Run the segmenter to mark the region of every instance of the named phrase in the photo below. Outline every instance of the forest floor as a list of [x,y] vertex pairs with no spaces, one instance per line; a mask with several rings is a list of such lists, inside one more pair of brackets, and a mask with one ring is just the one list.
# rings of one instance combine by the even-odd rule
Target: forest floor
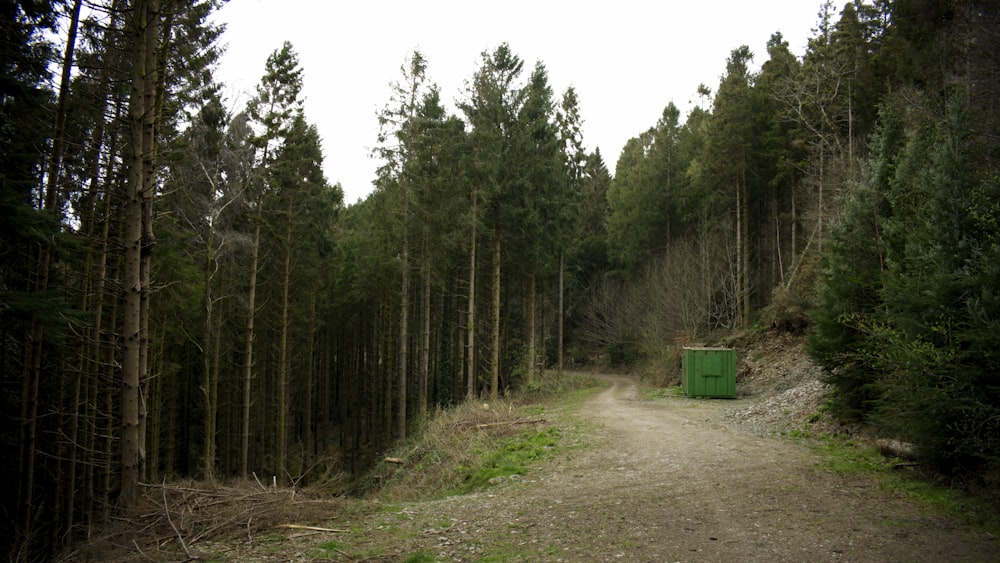
[[795,340],[777,339],[747,353],[740,379],[741,395],[737,400],[696,400],[669,393],[644,393],[634,377],[602,375],[608,386],[580,404],[546,410],[544,424],[559,429],[560,447],[524,474],[498,478],[480,492],[422,501],[361,500],[308,498],[287,492],[247,491],[238,511],[226,519],[232,533],[210,535],[201,524],[202,538],[176,514],[156,545],[124,542],[75,555],[119,560],[312,561],[1000,561],[1000,538],[980,528],[942,514],[906,493],[883,486],[873,475],[832,470],[821,451],[795,436],[795,429],[815,421],[826,390]]

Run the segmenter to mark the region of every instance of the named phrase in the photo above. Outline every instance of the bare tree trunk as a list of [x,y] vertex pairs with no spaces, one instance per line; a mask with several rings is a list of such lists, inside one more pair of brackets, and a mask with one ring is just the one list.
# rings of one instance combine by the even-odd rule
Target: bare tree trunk
[[34,512],[34,487],[39,385],[41,376],[42,339],[44,335],[41,323],[33,318],[30,333],[30,346],[26,352],[26,359],[24,371],[24,384],[22,389],[21,428],[21,443],[20,462],[21,472],[18,505],[21,509],[21,532],[25,540],[30,539],[32,532],[32,520]]
[[[327,344],[322,348],[325,360],[322,365],[322,381],[320,403],[320,417],[322,422],[320,426],[320,451],[325,454],[330,451],[333,434],[333,423],[331,409],[335,393],[338,404],[343,405],[343,400],[351,386],[345,384],[337,385],[335,391],[331,381],[335,370],[339,372],[348,350],[343,338],[335,336],[335,328],[329,327],[324,337]],[[345,408],[341,408],[338,418],[343,417]],[[339,440],[342,446],[344,440]],[[351,350],[352,355],[357,351]],[[343,425],[341,424],[341,433]]]
[[145,37],[144,109],[143,132],[142,244],[140,259],[140,370],[139,393],[139,423],[138,432],[139,444],[140,478],[146,478],[146,450],[148,415],[148,407],[146,401],[146,390],[151,377],[150,362],[150,345],[151,341],[149,328],[151,295],[151,256],[156,243],[153,226],[154,217],[153,208],[156,190],[155,177],[159,131],[166,86],[165,81],[160,79],[161,60],[165,62],[169,41],[160,41],[161,36],[170,39],[173,11],[169,9],[161,22],[161,0],[149,0],[150,10]]
[[[22,509],[21,528],[24,538],[29,539],[32,532],[32,519],[34,512],[34,488],[37,429],[38,396],[42,364],[41,360],[44,337],[44,330],[37,318],[32,318],[29,339],[28,356],[25,363],[24,384],[22,391],[20,468],[21,474],[18,506]],[[53,133],[53,142],[47,169],[47,184],[44,193],[44,209],[61,221],[61,203],[58,193],[67,109],[67,104],[81,2],[76,0],[72,12],[62,67],[62,72]],[[40,249],[35,290],[41,293],[47,290],[51,260],[51,243],[45,242]]]
[[526,362],[526,372],[527,382],[529,385],[534,382],[536,365],[536,273],[533,268],[529,279],[528,302],[528,346]]
[[419,413],[422,420],[427,415],[429,398],[428,397],[429,389],[431,337],[431,276],[430,259],[427,245],[426,236],[423,245],[424,262],[423,267],[422,310],[421,347],[421,353],[419,383]]
[[492,304],[493,320],[492,332],[490,398],[495,401],[499,395],[500,349],[500,343],[501,289],[500,285],[501,275],[501,242],[499,230],[495,227],[493,233],[493,249]]
[[287,425],[288,407],[288,393],[289,347],[288,341],[289,325],[289,310],[292,232],[291,217],[291,202],[287,214],[288,222],[286,229],[285,252],[282,288],[282,300],[278,370],[278,403],[277,452],[278,456],[277,471],[280,479],[285,479],[287,475],[287,443],[288,429]]
[[75,0],[68,29],[61,76],[59,95],[57,103],[55,125],[53,137],[51,154],[49,159],[47,175],[47,184],[45,192],[46,209],[54,209],[59,198],[57,196],[59,180],[61,173],[61,164],[65,141],[65,124],[68,112],[67,105],[71,79],[76,39],[82,0]]
[[558,374],[562,375],[564,368],[564,319],[565,315],[564,302],[564,283],[565,261],[565,256],[564,252],[560,252],[559,273],[559,281],[558,328],[557,359]]
[[[161,424],[163,407],[166,403],[164,396],[166,392],[162,375],[162,367],[159,367],[160,375],[156,377],[148,399],[150,427],[149,434],[152,439],[149,445],[147,460],[147,473],[150,481],[155,481],[159,478],[160,456],[160,450],[161,446],[159,438],[161,434]],[[164,346],[158,346],[155,365],[159,366],[163,365]],[[164,342],[165,328],[161,326],[158,342]]]
[[[94,249],[89,246],[86,254],[85,277],[81,293],[80,310],[90,312],[93,316],[93,324],[86,329],[82,340],[78,376],[74,385],[73,414],[69,438],[72,445],[67,480],[68,491],[64,530],[68,532],[73,528],[78,483],[77,476],[81,456],[85,457],[85,466],[81,494],[85,505],[90,502],[93,494],[93,479],[94,431],[88,432],[81,445],[80,431],[81,419],[93,429],[92,415],[96,406],[96,396],[89,392],[84,399],[83,390],[85,385],[95,390],[99,379],[100,339],[104,298],[109,227],[108,214],[111,198],[110,192],[106,194],[99,253],[95,265]],[[97,189],[100,153],[104,135],[102,124],[95,134],[94,144],[86,159],[90,169],[82,229],[86,237],[93,238],[98,221]],[[106,83],[103,83],[99,97],[101,109],[106,107]],[[63,538],[66,543],[72,538],[68,533]],[[87,506],[83,512],[89,516],[91,508]]]
[[[101,520],[105,522],[109,520],[111,512],[111,497],[113,493],[112,480],[114,469],[113,455],[115,451],[114,385],[116,368],[116,350],[121,344],[121,337],[118,332],[120,312],[119,304],[121,300],[113,299],[112,304],[112,310],[109,316],[110,324],[108,333],[112,342],[108,343],[106,351],[107,355],[104,361],[104,407],[105,411],[103,477],[100,494],[100,500],[102,504],[102,511]],[[112,279],[122,279],[124,259],[117,261],[115,271]]]
[[[250,425],[250,415],[251,397],[250,386],[253,373],[253,346],[254,342],[255,302],[261,227],[259,221],[256,226],[251,252],[250,276],[248,292],[247,318],[242,380],[243,379],[241,408],[242,412],[241,421],[240,472],[241,478],[248,479],[248,460]],[[263,211],[258,209],[258,217]]]
[[772,271],[772,285],[777,284],[784,286],[785,281],[785,276],[782,251],[782,244],[780,210],[780,206],[777,188],[772,191],[772,200],[771,205],[774,224],[774,257]]
[[[203,310],[204,314],[201,349],[202,359],[202,392],[205,404],[203,459],[203,466],[202,470],[204,479],[211,480],[214,474],[215,454],[216,413],[213,408],[213,399],[212,348],[214,321],[213,323],[214,305],[212,293],[214,228],[214,216],[212,221],[209,225],[205,243],[205,257],[203,279]],[[214,195],[210,195],[211,201],[210,213],[214,215]]]
[[472,217],[472,223],[470,245],[469,289],[468,300],[467,329],[466,335],[467,339],[465,358],[467,362],[466,383],[466,397],[468,401],[475,397],[476,376],[476,328],[475,317],[476,309],[475,305],[476,297],[476,258],[477,236],[476,222],[477,204],[477,192],[473,188],[471,209]]
[[409,362],[408,353],[408,342],[409,338],[408,329],[409,305],[409,248],[408,219],[408,194],[404,191],[403,245],[401,258],[402,262],[400,304],[398,355],[397,377],[398,397],[396,427],[396,438],[401,441],[406,438],[407,424],[407,374]]
[[741,256],[742,262],[741,266],[742,274],[741,278],[742,284],[741,290],[742,294],[742,302],[743,310],[741,315],[743,320],[742,326],[745,330],[749,325],[751,316],[751,293],[750,270],[749,213],[749,206],[747,188],[745,174],[740,186],[741,194],[740,202],[742,205],[741,211],[742,229],[740,237],[742,241]]
[[818,195],[817,216],[817,234],[818,236],[817,249],[822,254],[824,234],[823,230],[824,216],[824,183],[825,161],[825,150],[821,147],[820,151],[819,168]]
[[315,348],[317,317],[317,291],[315,287],[311,293],[309,326],[306,356],[307,360],[305,399],[303,418],[305,454],[303,468],[309,467],[314,453],[313,414],[313,392],[315,377]]
[[741,199],[742,197],[742,187],[737,184],[736,195],[736,250],[737,254],[736,265],[736,275],[734,291],[736,295],[735,304],[736,302],[735,311],[737,318],[736,326],[742,328],[746,328],[746,320],[743,316],[742,295],[743,278],[745,274],[743,270],[743,262],[744,242],[742,238],[743,231],[742,224],[744,220],[742,214],[743,208]]
[[793,186],[791,193],[791,215],[790,219],[791,223],[790,244],[790,256],[791,264],[798,260],[798,218],[797,199],[796,195],[797,191]]
[[[88,360],[89,364],[90,390],[86,404],[86,415],[91,431],[86,433],[85,450],[90,453],[89,463],[85,464],[84,489],[83,493],[84,507],[82,511],[85,515],[88,527],[93,524],[95,513],[94,505],[97,489],[96,485],[97,471],[98,408],[103,347],[102,336],[104,314],[105,292],[107,280],[107,264],[109,255],[112,194],[117,192],[109,180],[104,192],[105,196],[103,200],[101,246],[96,275],[95,300],[92,306],[93,323],[87,334],[90,344]],[[88,155],[89,171],[89,189],[92,201],[96,201],[100,174],[103,143],[105,136],[105,120],[100,120],[93,135],[94,143]],[[110,62],[106,56],[102,67],[98,108],[103,112],[107,110],[110,85]],[[114,107],[113,122],[119,121],[123,106],[120,97]],[[115,154],[117,150],[116,135],[109,136],[108,154]],[[104,46],[106,53],[111,43],[111,32],[107,31],[104,38]],[[117,0],[113,5],[112,11],[117,12]]]
[[153,150],[155,142],[155,120],[156,48],[158,37],[159,0],[136,0],[133,9],[135,40],[132,65],[132,87],[129,111],[131,142],[129,157],[129,175],[125,199],[124,276],[125,304],[123,331],[121,441],[121,486],[119,500],[121,506],[127,510],[135,505],[138,491],[138,484],[144,469],[144,438],[145,412],[143,392],[148,337],[144,330],[148,325],[148,294],[149,252],[151,248],[151,218],[152,186]]
[[[394,340],[391,327],[389,306],[384,306],[382,311],[383,323],[388,329],[380,332],[379,345],[377,351],[378,358],[376,364],[380,379],[384,380],[383,394],[384,399],[382,417],[382,422],[377,442],[382,442],[385,437],[391,437],[397,420],[393,419],[393,406],[396,395],[393,390],[394,383],[399,384],[395,365],[392,360],[396,356],[392,353]],[[394,336],[398,337],[398,333]]]

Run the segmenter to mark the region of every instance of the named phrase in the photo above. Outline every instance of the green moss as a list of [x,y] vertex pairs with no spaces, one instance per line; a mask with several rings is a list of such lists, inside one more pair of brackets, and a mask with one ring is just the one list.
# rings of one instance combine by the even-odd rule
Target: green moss
[[508,439],[496,450],[481,452],[481,462],[477,467],[461,468],[465,473],[465,481],[455,493],[463,494],[487,487],[492,479],[514,475],[525,475],[528,471],[528,466],[547,456],[558,444],[560,433],[558,428],[550,428],[539,431],[519,434]]

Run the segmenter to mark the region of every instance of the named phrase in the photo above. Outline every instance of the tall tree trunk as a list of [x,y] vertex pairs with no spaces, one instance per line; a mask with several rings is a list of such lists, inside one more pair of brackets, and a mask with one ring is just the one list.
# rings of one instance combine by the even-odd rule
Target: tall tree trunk
[[65,125],[68,112],[68,97],[72,74],[75,46],[82,0],[75,0],[71,13],[62,67],[59,95],[57,103],[55,124],[51,151],[48,166],[45,199],[47,209],[54,209],[58,201],[59,180],[61,175],[61,166],[65,142]]
[[564,302],[565,295],[564,290],[565,257],[565,253],[561,250],[559,265],[559,280],[558,329],[557,358],[558,374],[562,375],[564,367],[564,319],[565,315]]
[[152,193],[145,192],[152,187],[153,149],[155,140],[154,101],[156,78],[156,46],[158,39],[159,0],[137,0],[133,5],[135,40],[132,65],[132,86],[129,110],[131,138],[129,150],[129,172],[125,200],[124,275],[125,305],[123,327],[121,441],[121,484],[119,500],[121,506],[127,510],[135,505],[138,491],[138,484],[144,469],[144,409],[142,391],[146,354],[144,322],[148,322],[148,273],[151,227],[145,221],[151,218]]
[[[334,374],[341,371],[341,362],[348,360],[349,348],[345,345],[343,335],[339,335],[336,326],[328,325],[326,329],[324,340],[327,344],[321,348],[324,359],[322,366],[322,383],[320,401],[320,451],[325,455],[331,450],[333,436],[333,419],[332,404],[343,405],[342,401],[349,389],[350,385],[340,382],[335,386],[331,380]],[[342,417],[344,409],[340,409],[338,422],[343,431]],[[338,438],[341,445],[344,441]],[[350,354],[356,353],[351,349]]]
[[495,401],[499,395],[500,349],[501,305],[501,289],[500,285],[501,275],[501,240],[498,226],[493,229],[493,249],[492,304],[493,320],[492,333],[490,395],[491,400]]
[[408,342],[409,338],[408,329],[409,305],[409,245],[408,222],[408,195],[404,189],[404,196],[403,243],[401,259],[401,282],[399,328],[397,379],[398,391],[396,429],[396,438],[401,441],[406,439],[407,423],[407,374],[409,362],[408,357]]
[[[93,494],[93,436],[97,432],[89,431],[84,439],[80,438],[81,417],[93,429],[92,416],[96,406],[96,396],[89,391],[84,395],[84,389],[96,389],[99,379],[100,340],[105,283],[109,227],[108,214],[109,204],[100,212],[104,221],[98,222],[98,188],[101,152],[104,139],[104,120],[100,120],[84,160],[88,169],[87,188],[81,213],[82,221],[81,229],[87,239],[99,241],[100,247],[96,260],[94,245],[88,245],[85,260],[85,275],[79,305],[81,311],[87,311],[94,316],[92,323],[85,331],[82,339],[79,372],[74,387],[74,404],[69,438],[72,445],[67,480],[68,493],[64,529],[64,542],[68,542],[72,537],[69,533],[75,523],[75,507],[78,494],[82,496],[85,507],[83,513],[88,515],[92,507],[87,506]],[[98,107],[106,111],[109,74],[109,63],[102,68],[100,88],[97,95]],[[77,482],[78,469],[82,456],[84,460],[84,476],[81,483]],[[95,240],[95,229],[101,224],[101,238]],[[109,189],[103,198],[107,204],[111,201]]]
[[[108,332],[110,341],[107,345],[103,380],[104,388],[104,404],[105,416],[103,454],[103,477],[99,499],[102,504],[102,511],[101,520],[106,522],[110,519],[113,488],[112,484],[114,472],[115,432],[114,384],[116,377],[116,350],[124,344],[119,332],[119,319],[122,313],[119,305],[121,300],[113,299]],[[111,279],[121,280],[124,268],[124,257],[116,261],[115,270]],[[123,445],[119,444],[119,456]]]
[[[88,527],[92,525],[95,514],[94,506],[97,490],[97,460],[98,418],[103,352],[105,344],[102,339],[104,305],[106,300],[107,266],[109,256],[112,194],[118,191],[109,180],[104,189],[102,216],[102,231],[94,292],[95,300],[92,306],[93,322],[87,336],[90,342],[89,363],[90,390],[86,404],[86,416],[91,431],[87,433],[85,448],[90,454],[89,463],[85,463],[84,507],[82,511],[85,515]],[[89,165],[88,182],[92,201],[96,202],[100,177],[103,142],[105,138],[105,120],[99,120],[93,136],[94,143],[90,149],[87,161]],[[111,64],[108,57],[104,57],[101,73],[98,107],[102,115],[107,110],[110,86]],[[119,97],[114,105],[113,121],[118,122],[123,110],[123,102]],[[108,154],[117,154],[117,135],[109,135]],[[103,40],[105,52],[109,51],[112,33],[106,32]],[[117,1],[113,5],[113,12],[117,12]],[[109,178],[114,177],[109,166]]]
[[[219,410],[219,388],[221,373],[221,365],[223,326],[223,312],[213,312],[213,333],[211,369],[212,376],[211,387],[212,404],[211,408],[214,413],[213,433],[213,448],[215,455],[215,468],[220,464],[219,457],[218,432]],[[239,436],[238,418],[230,415],[228,419],[228,430],[225,434],[227,446],[225,450],[227,472],[232,472],[233,468],[231,457],[233,450],[231,436]],[[222,280],[219,284],[219,288],[226,288],[226,283]],[[237,423],[233,424],[234,417]],[[234,412],[227,409],[229,413]]]
[[34,510],[34,490],[39,386],[41,377],[42,339],[44,335],[41,323],[33,318],[30,333],[30,345],[26,353],[22,393],[20,453],[20,462],[21,472],[18,505],[21,509],[21,532],[25,540],[31,539]]
[[242,479],[248,479],[248,460],[250,425],[251,387],[250,386],[253,373],[253,363],[254,327],[256,306],[255,301],[256,292],[261,229],[259,220],[263,210],[258,209],[258,221],[255,229],[251,252],[250,278],[249,283],[245,342],[243,359],[241,415],[240,475]]
[[[140,254],[140,302],[139,415],[138,419],[139,477],[146,477],[146,448],[148,413],[145,391],[150,379],[150,336],[149,329],[151,294],[151,260],[153,248],[156,244],[153,227],[153,207],[156,189],[155,172],[162,101],[165,91],[165,82],[159,79],[160,60],[165,60],[168,41],[160,45],[161,23],[160,0],[149,0],[150,7],[145,36],[145,65],[143,94],[145,98],[143,121],[142,244]],[[169,22],[173,15],[169,12],[164,37],[170,38]]]
[[772,273],[772,286],[776,284],[784,285],[785,277],[782,248],[780,201],[777,186],[772,191],[772,196],[771,207],[774,224],[773,260]]
[[214,475],[216,451],[216,426],[217,422],[216,403],[214,393],[217,389],[217,380],[213,377],[212,366],[213,354],[212,350],[214,321],[214,304],[212,292],[214,265],[214,227],[216,215],[214,191],[214,184],[210,198],[210,211],[211,217],[205,242],[205,258],[203,280],[203,304],[202,367],[203,372],[202,391],[205,403],[203,467],[203,478],[211,480]]
[[536,270],[533,268],[530,274],[528,296],[528,346],[526,364],[526,375],[528,385],[532,384],[535,377],[536,363]]
[[740,187],[741,193],[740,203],[742,204],[740,217],[742,230],[740,236],[742,243],[741,254],[742,288],[741,286],[742,299],[742,328],[746,329],[749,325],[751,312],[750,256],[749,225],[749,210],[747,184],[745,175]]
[[[161,442],[159,438],[162,434],[162,414],[165,405],[170,405],[164,398],[169,389],[164,384],[162,374],[163,358],[165,351],[163,346],[158,346],[155,365],[158,366],[159,375],[153,380],[153,390],[150,394],[148,402],[150,406],[149,413],[150,426],[149,435],[151,439],[148,450],[147,467],[147,473],[151,481],[157,480],[159,476],[161,454]],[[161,343],[165,341],[166,328],[161,324],[157,341]]]
[[287,404],[288,398],[289,345],[288,341],[289,325],[289,308],[292,234],[291,203],[287,212],[288,222],[286,229],[284,267],[282,287],[282,294],[278,372],[278,423],[277,434],[278,474],[280,479],[284,480],[287,476],[287,441],[288,431],[287,422],[288,408]]
[[798,259],[798,220],[797,197],[796,198],[797,191],[793,186],[791,193],[791,202],[790,220],[791,224],[790,241],[790,259],[791,263],[795,263]]
[[393,411],[394,400],[398,393],[398,389],[394,392],[394,384],[398,384],[398,375],[396,371],[396,365],[392,362],[397,356],[392,353],[394,337],[398,337],[398,333],[393,334],[390,317],[390,307],[385,306],[382,313],[385,330],[380,332],[379,345],[377,353],[378,357],[376,367],[383,382],[383,419],[376,442],[381,443],[392,437],[398,418],[393,419]]
[[306,372],[304,410],[303,415],[304,441],[304,458],[302,468],[309,468],[314,453],[314,440],[313,427],[314,421],[313,408],[314,382],[316,377],[315,370],[315,347],[317,319],[317,297],[318,287],[311,290],[308,338],[306,354]]
[[742,286],[743,272],[742,267],[743,263],[742,256],[743,250],[742,231],[742,204],[741,200],[742,192],[741,187],[737,184],[736,189],[736,262],[735,266],[736,270],[734,293],[734,298],[736,322],[734,326],[741,328],[745,325],[742,316]]
[[824,218],[824,193],[825,153],[825,149],[821,146],[820,150],[819,167],[818,193],[817,216],[817,226],[816,231],[818,239],[817,246],[818,252],[822,253],[824,234],[823,228]]
[[418,403],[421,420],[428,414],[428,390],[430,371],[431,335],[431,275],[430,260],[427,239],[425,235],[423,245],[422,314],[420,371],[419,378],[419,396]]
[[[29,333],[29,345],[23,389],[21,414],[22,432],[20,463],[21,474],[18,506],[22,508],[21,529],[25,539],[30,538],[32,531],[31,522],[34,512],[34,490],[37,426],[38,396],[42,365],[41,358],[45,335],[41,323],[33,316]],[[68,97],[81,4],[81,0],[75,0],[67,36],[62,67],[61,80],[52,139],[52,147],[48,161],[44,199],[44,209],[56,218],[57,222],[61,221],[61,200],[58,196],[61,168]],[[40,294],[47,291],[52,249],[49,242],[40,247],[36,288]]]
[[476,375],[476,326],[475,317],[476,309],[475,305],[476,297],[476,259],[477,237],[476,221],[477,193],[473,188],[471,209],[472,221],[470,243],[469,293],[468,298],[467,328],[466,333],[467,341],[465,357],[467,363],[466,382],[466,400],[471,400],[475,397]]

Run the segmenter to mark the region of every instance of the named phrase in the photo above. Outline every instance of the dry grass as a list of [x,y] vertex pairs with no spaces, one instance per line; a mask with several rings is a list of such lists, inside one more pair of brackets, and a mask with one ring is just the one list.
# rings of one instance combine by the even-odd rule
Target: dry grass
[[437,497],[459,488],[468,477],[468,472],[480,464],[484,455],[501,447],[506,439],[530,427],[545,425],[545,417],[524,406],[517,406],[510,400],[502,399],[496,402],[469,402],[444,411],[428,421],[416,439],[394,449],[385,457],[397,459],[403,463],[380,462],[371,474],[373,489],[378,496],[395,501],[406,501]]
[[149,561],[191,560],[204,558],[206,549],[211,553],[216,552],[214,542],[243,539],[253,543],[255,536],[272,532],[277,527],[303,521],[309,522],[328,521],[342,510],[347,501],[337,498],[325,498],[309,490],[270,487],[257,482],[242,482],[226,485],[201,481],[177,481],[169,483],[144,485],[139,505],[128,517],[116,517],[96,535],[63,557],[67,560],[78,561],[144,560]]
[[[267,541],[283,548],[291,537],[313,534],[338,536],[341,532],[333,522],[354,519],[377,503],[342,496],[352,486],[347,476],[330,469],[306,488],[274,486],[270,481],[238,481],[230,483],[186,480],[143,485],[139,506],[129,514],[115,517],[62,557],[68,561],[155,561],[240,560],[251,556]],[[492,403],[471,402],[439,412],[421,424],[410,440],[386,454],[386,458],[398,458],[399,463],[381,462],[366,476],[363,488],[375,499],[397,501],[437,498],[461,488],[475,470],[522,436],[532,439],[558,433],[552,426],[554,415],[543,411],[537,399],[594,387],[594,378],[572,374],[560,378],[547,374],[531,393],[519,394]],[[296,528],[300,524],[309,524],[309,529]]]
[[[386,457],[395,461],[379,463],[370,474],[367,486],[372,495],[392,501],[407,501],[437,498],[466,491],[484,467],[497,462],[506,449],[526,450],[525,455],[551,439],[551,433],[557,432],[558,410],[567,406],[604,383],[586,373],[567,373],[560,377],[555,372],[547,372],[531,388],[496,401],[471,401],[440,412],[426,422],[412,439],[389,452]],[[560,397],[556,402],[550,401],[554,397]]]

